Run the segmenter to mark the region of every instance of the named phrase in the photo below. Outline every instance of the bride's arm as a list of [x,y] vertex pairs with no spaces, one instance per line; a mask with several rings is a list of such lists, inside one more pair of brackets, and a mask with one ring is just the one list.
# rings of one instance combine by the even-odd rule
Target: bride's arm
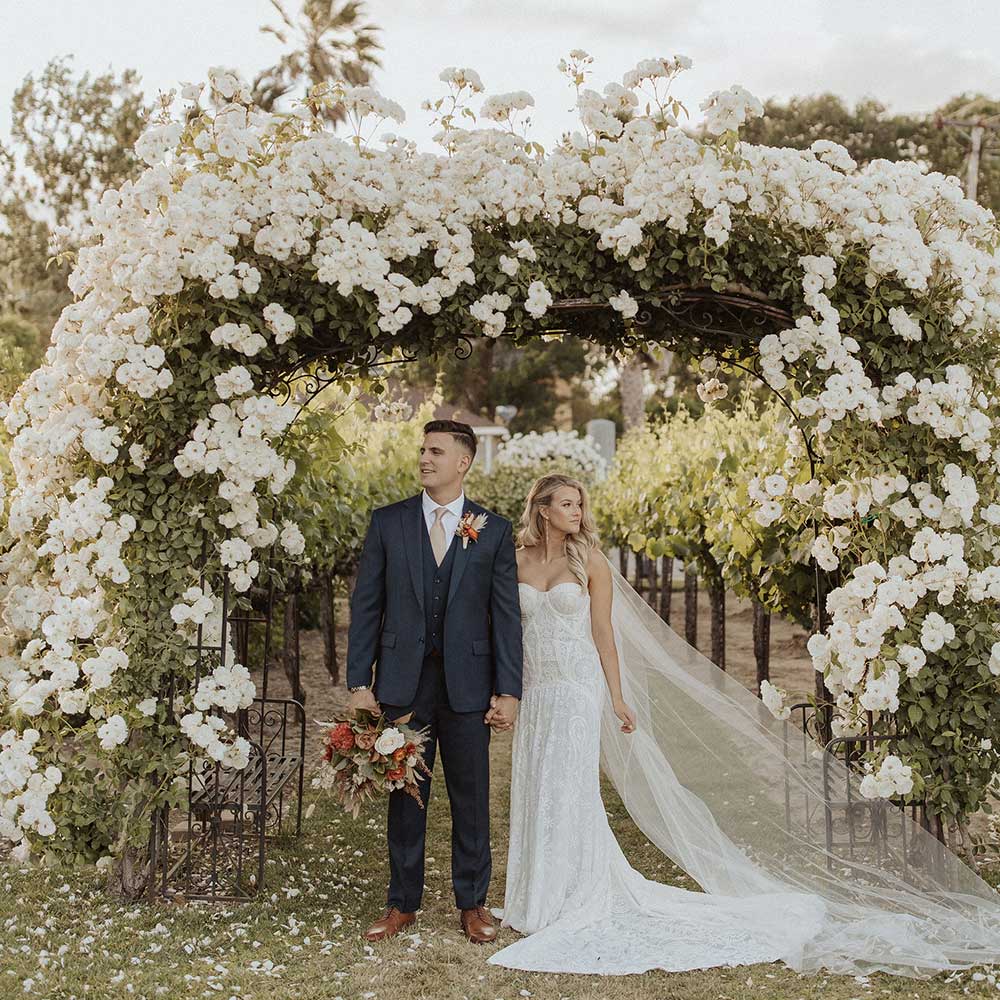
[[609,562],[598,549],[593,549],[588,565],[588,582],[591,601],[591,626],[593,640],[598,652],[615,713],[622,722],[622,731],[628,733],[635,731],[636,718],[633,710],[625,703],[622,693],[620,667],[611,616],[613,592],[613,584]]

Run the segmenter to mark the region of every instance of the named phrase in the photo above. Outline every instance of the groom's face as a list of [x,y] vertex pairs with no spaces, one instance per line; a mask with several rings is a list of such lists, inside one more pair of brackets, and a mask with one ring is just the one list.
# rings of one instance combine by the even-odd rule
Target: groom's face
[[432,489],[460,485],[471,463],[471,455],[451,434],[443,432],[432,432],[426,434],[420,449],[419,470],[421,485],[426,489]]

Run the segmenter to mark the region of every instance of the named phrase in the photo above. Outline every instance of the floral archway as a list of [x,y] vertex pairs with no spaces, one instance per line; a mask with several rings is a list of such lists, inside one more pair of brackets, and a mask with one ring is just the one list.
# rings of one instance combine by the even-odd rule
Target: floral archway
[[[276,500],[293,471],[280,442],[298,407],[280,390],[297,371],[348,379],[396,357],[459,347],[471,327],[491,336],[580,335],[617,350],[658,339],[679,352],[750,367],[789,400],[821,459],[814,477],[761,468],[756,517],[816,519],[815,559],[841,581],[828,599],[829,627],[808,644],[836,704],[838,732],[857,731],[869,713],[891,715],[917,793],[948,817],[977,810],[998,767],[990,736],[1000,730],[1000,508],[996,408],[1000,287],[995,222],[948,178],[881,161],[859,170],[842,147],[821,141],[805,152],[740,143],[737,128],[761,106],[738,86],[708,98],[703,137],[683,131],[669,87],[687,60],[651,59],[599,93],[586,86],[588,56],[577,51],[563,68],[577,89],[581,125],[548,153],[520,133],[520,117],[532,100],[522,92],[485,98],[478,113],[490,126],[462,129],[483,86],[470,69],[442,73],[449,95],[431,104],[443,153],[429,155],[399,136],[372,137],[400,108],[365,87],[317,92],[291,114],[265,114],[249,106],[246,86],[230,72],[213,72],[209,86],[216,111],[171,118],[169,103],[138,145],[149,167],[135,183],[104,195],[70,281],[76,298],[58,321],[46,362],[17,392],[6,415],[18,485],[7,500],[13,543],[0,563],[0,833],[28,851],[83,861],[144,841],[151,809],[171,794],[171,778],[190,753],[238,765],[246,759],[246,741],[219,728],[212,711],[244,705],[254,695],[251,677],[232,657],[199,682],[172,723],[160,696],[168,677],[193,676],[189,643],[218,610],[196,584],[204,540],[210,564],[244,592],[260,572],[260,554],[275,542],[293,555],[302,545],[298,527],[275,520]],[[318,111],[328,101],[343,101],[355,131],[347,140],[324,131]],[[897,794],[900,778],[874,761],[878,794]],[[710,318],[732,308],[751,322],[718,326]]]

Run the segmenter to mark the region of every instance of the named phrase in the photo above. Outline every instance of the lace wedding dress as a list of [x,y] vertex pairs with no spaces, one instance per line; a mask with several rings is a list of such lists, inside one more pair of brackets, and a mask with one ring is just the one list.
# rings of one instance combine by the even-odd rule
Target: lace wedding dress
[[[615,581],[613,620],[621,662],[624,696],[639,716],[637,732],[623,735],[611,705],[591,629],[589,594],[570,581],[543,592],[523,583],[519,586],[524,636],[524,692],[514,736],[509,845],[503,924],[527,935],[493,954],[488,962],[520,970],[618,975],[657,969],[676,971],[781,960],[801,972],[820,969],[854,974],[883,970],[921,978],[943,969],[1000,961],[1000,896],[900,811],[881,802],[870,807],[888,817],[882,862],[854,857],[848,864],[823,841],[821,778],[824,751],[815,745],[797,760],[789,752],[787,724],[774,719],[752,694],[678,638],[612,568]],[[600,792],[599,769],[602,764],[640,830],[707,891],[690,891],[648,880],[629,865],[610,828]],[[827,780],[853,781],[836,759],[826,757]],[[902,854],[890,859],[901,837]]]

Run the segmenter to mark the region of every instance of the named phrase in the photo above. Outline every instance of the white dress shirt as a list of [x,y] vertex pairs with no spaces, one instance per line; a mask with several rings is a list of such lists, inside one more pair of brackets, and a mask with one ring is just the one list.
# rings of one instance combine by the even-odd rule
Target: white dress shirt
[[449,504],[441,505],[434,501],[424,489],[422,493],[422,505],[426,527],[429,535],[430,530],[436,519],[436,511],[439,506],[446,506],[448,512],[442,516],[442,524],[445,535],[446,543],[449,547],[462,515],[465,501],[464,491],[460,493],[458,497]]

